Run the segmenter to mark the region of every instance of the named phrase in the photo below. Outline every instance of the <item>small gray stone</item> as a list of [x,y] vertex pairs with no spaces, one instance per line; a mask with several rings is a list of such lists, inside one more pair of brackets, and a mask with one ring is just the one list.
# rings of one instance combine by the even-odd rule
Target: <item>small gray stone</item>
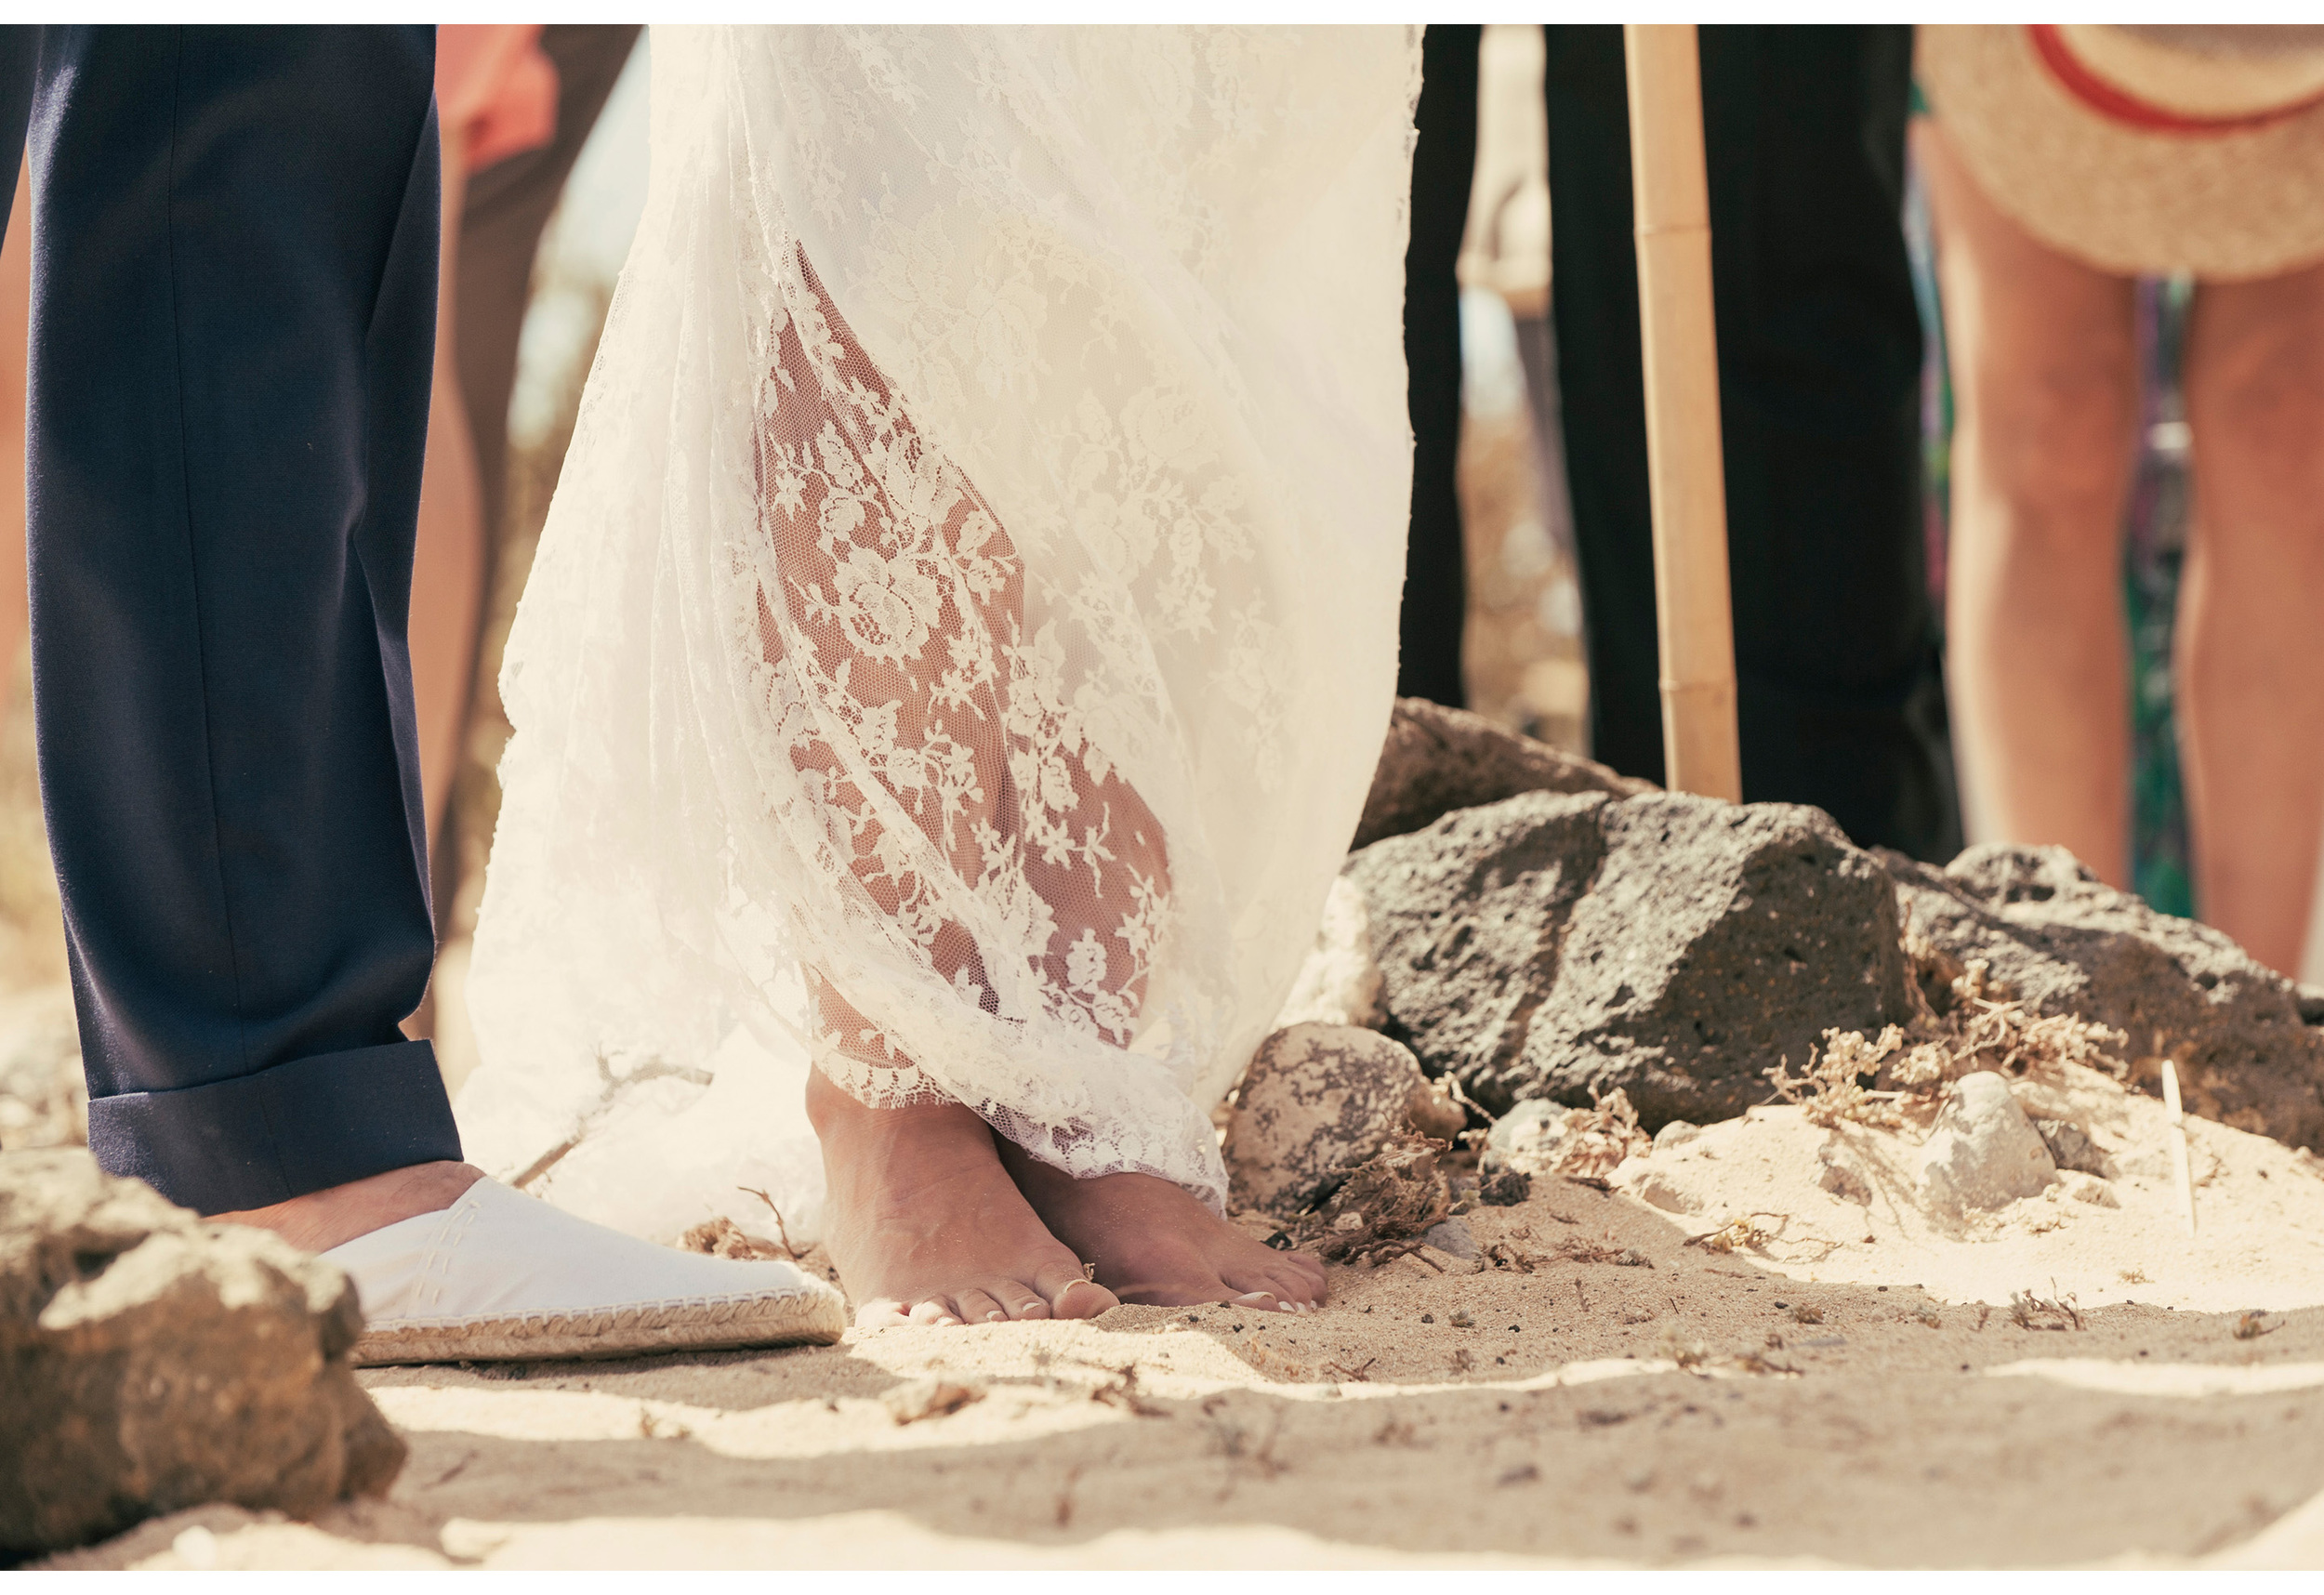
[[2072,1199],[2089,1205],[2106,1207],[2120,1207],[2119,1200],[2106,1180],[2080,1171],[2062,1171],[2060,1178]]
[[1669,1151],[1697,1139],[1702,1132],[1700,1127],[1684,1120],[1672,1120],[1662,1127],[1654,1136],[1653,1148],[1657,1153]]
[[1454,1142],[1468,1127],[1469,1115],[1465,1107],[1453,1096],[1448,1079],[1441,1077],[1428,1081],[1425,1090],[1413,1093],[1407,1100],[1406,1110],[1407,1122],[1415,1132],[1442,1141]]
[[1823,1168],[1818,1183],[1821,1189],[1843,1199],[1868,1206],[1874,1193],[1869,1180],[1854,1157],[1829,1140],[1819,1149],[1818,1157]]
[[1456,1217],[1445,1219],[1425,1232],[1421,1238],[1426,1245],[1461,1260],[1472,1260],[1479,1257],[1479,1248],[1468,1220]]
[[1948,1213],[1997,1208],[2022,1198],[2040,1194],[2057,1179],[2057,1170],[2045,1144],[1999,1074],[1980,1070],[1955,1081],[1924,1149],[1920,1180],[1924,1201],[1933,1210]]
[[2072,1170],[2106,1179],[2112,1179],[2115,1172],[2110,1160],[2081,1127],[2065,1120],[2036,1118],[2032,1122],[2060,1170]]
[[205,1224],[138,1181],[103,1175],[86,1151],[57,1149],[0,1153],[0,1562],[109,1536],[147,1517],[218,1501],[304,1516],[350,1494],[384,1494],[403,1462],[405,1448],[354,1378],[347,1355],[363,1328],[355,1290],[342,1272],[256,1228]]
[[1505,1169],[1493,1173],[1480,1182],[1476,1199],[1485,1206],[1519,1206],[1528,1200],[1531,1193],[1531,1175],[1520,1170]]
[[1700,1213],[1702,1205],[1698,1198],[1677,1184],[1667,1173],[1654,1168],[1646,1158],[1632,1157],[1620,1164],[1609,1179],[1613,1186],[1657,1208],[1669,1212],[1691,1215]]
[[981,1383],[957,1381],[931,1377],[910,1381],[886,1391],[881,1399],[895,1424],[902,1426],[954,1413],[986,1397],[987,1391]]
[[1240,1084],[1222,1145],[1234,1206],[1288,1219],[1331,1193],[1349,1171],[1378,1154],[1394,1136],[1434,1111],[1442,1095],[1406,1048],[1367,1028],[1310,1023],[1277,1031],[1262,1044]]
[[1534,1165],[1560,1136],[1565,1107],[1539,1099],[1518,1102],[1492,1125],[1480,1161],[1480,1175],[1487,1177],[1522,1164]]

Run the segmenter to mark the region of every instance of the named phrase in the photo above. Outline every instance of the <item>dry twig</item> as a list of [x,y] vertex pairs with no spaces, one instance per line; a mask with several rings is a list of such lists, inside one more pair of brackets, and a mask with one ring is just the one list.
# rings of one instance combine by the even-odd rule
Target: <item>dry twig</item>
[[1683,1244],[1687,1246],[1699,1246],[1710,1251],[1731,1254],[1739,1249],[1760,1250],[1771,1235],[1757,1225],[1750,1217],[1737,1217],[1710,1231],[1688,1237]]
[[768,1207],[772,1217],[785,1256],[795,1261],[799,1255],[797,1249],[789,1240],[783,1217],[778,1206],[765,1191],[752,1188],[737,1187],[740,1191],[759,1197]]
[[1448,1143],[1408,1133],[1394,1138],[1378,1155],[1353,1169],[1320,1211],[1304,1216],[1297,1225],[1299,1241],[1317,1240],[1320,1253],[1327,1260],[1377,1265],[1411,1253],[1440,1273],[1444,1269],[1419,1251],[1421,1235],[1450,1213],[1451,1192],[1436,1160]]
[[1564,1260],[1590,1264],[1611,1264],[1617,1266],[1654,1268],[1653,1261],[1639,1251],[1581,1237],[1570,1237],[1557,1243],[1552,1248],[1552,1255]]
[[2028,1291],[2012,1293],[2010,1307],[2012,1321],[2022,1328],[2033,1330],[2080,1331],[2086,1326],[2076,1306],[2077,1298],[2070,1294],[2061,1297],[2040,1298]]

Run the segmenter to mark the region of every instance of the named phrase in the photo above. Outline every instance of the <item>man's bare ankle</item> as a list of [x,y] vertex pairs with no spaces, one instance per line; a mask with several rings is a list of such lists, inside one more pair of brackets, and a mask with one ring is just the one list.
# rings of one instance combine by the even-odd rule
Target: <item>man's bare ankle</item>
[[209,1215],[212,1222],[235,1223],[270,1230],[303,1250],[320,1253],[401,1220],[449,1208],[483,1174],[465,1163],[440,1161],[414,1165],[303,1194],[266,1207]]

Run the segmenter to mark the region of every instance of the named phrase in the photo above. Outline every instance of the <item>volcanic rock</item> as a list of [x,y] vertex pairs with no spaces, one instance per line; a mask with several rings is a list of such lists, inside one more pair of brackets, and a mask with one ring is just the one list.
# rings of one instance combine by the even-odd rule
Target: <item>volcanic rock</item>
[[[2324,1150],[2324,991],[2301,986],[2255,962],[2225,935],[2195,922],[2157,913],[2135,895],[2106,886],[2063,849],[1985,845],[1967,850],[1942,871],[1885,850],[1879,856],[1897,886],[1900,914],[1923,964],[1987,960],[1989,979],[2035,1013],[2067,1013],[2125,1032],[2134,1082],[2155,1091],[2163,1058],[2174,1058],[2189,1111],[2291,1144]],[[1921,974],[1921,988],[1941,1009],[1947,993],[1942,969]]]
[[1426,1135],[1444,1128],[1448,1117],[1456,1131],[1465,1116],[1438,1083],[1429,1080],[1407,1048],[1374,1031],[1348,1026],[1301,1024],[1273,1034],[1261,1046],[1241,1082],[1222,1145],[1234,1206],[1288,1219],[1329,1194],[1351,1170],[1379,1155],[1392,1140],[1417,1128]]
[[1893,887],[1878,861],[1854,847],[1821,811],[1792,805],[1736,805],[1674,793],[1625,798],[1535,792],[1448,814],[1420,831],[1379,841],[1351,858],[1344,874],[1364,893],[1382,981],[1383,1031],[1407,1042],[1430,1073],[1452,1073],[1477,1104],[1497,1114],[1531,1097],[1579,1107],[1621,1088],[1649,1132],[1679,1117],[1697,1124],[1733,1116],[1767,1095],[1763,1070],[1782,1058],[1802,1066],[1826,1028],[1877,1030],[1911,1017]]
[[86,1151],[56,1149],[0,1153],[0,1562],[109,1536],[147,1517],[216,1501],[305,1516],[350,1494],[384,1494],[403,1462],[405,1448],[356,1382],[346,1356],[363,1328],[355,1289],[341,1272],[255,1228],[206,1224],[137,1180],[105,1176]]
[[1419,830],[1452,811],[1494,803],[1525,792],[1602,792],[1619,797],[1657,791],[1652,784],[1618,774],[1605,766],[1503,730],[1482,716],[1419,699],[1398,698],[1353,848],[1362,849],[1380,839]]
[[1512,1206],[1521,1205],[1530,1197],[1532,1180],[1530,1175],[1521,1170],[1505,1169],[1486,1175],[1480,1181],[1476,1198],[1482,1205],[1496,1206]]
[[2033,1123],[2057,1167],[2062,1170],[2076,1171],[2102,1178],[2111,1178],[2114,1172],[2110,1159],[2081,1127],[2068,1121],[2038,1117]]

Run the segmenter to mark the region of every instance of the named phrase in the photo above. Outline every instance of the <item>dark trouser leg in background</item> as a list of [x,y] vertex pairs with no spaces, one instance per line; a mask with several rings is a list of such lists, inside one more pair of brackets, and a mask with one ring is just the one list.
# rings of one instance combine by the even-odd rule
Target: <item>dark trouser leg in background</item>
[[396,1028],[422,997],[432,952],[405,626],[432,346],[439,188],[430,28],[47,28],[40,40],[32,162],[36,214],[30,420],[32,634],[40,771],[89,1085],[91,1145],[101,1164],[205,1212],[249,1208],[460,1152],[431,1049]]
[[[1934,613],[1927,592],[1920,483],[1919,385],[1922,347],[1901,227],[1910,48],[1908,27],[1705,27],[1700,33],[1745,798],[1810,803],[1829,811],[1855,840],[1944,861],[1961,846]],[[1629,774],[1664,779],[1623,48],[1619,27],[1550,27],[1546,80],[1553,224],[1552,289],[1568,468],[1589,632],[1594,757]]]
[[[550,145],[515,155],[469,175],[462,215],[456,277],[458,380],[473,436],[484,539],[483,604],[480,608],[480,633],[494,618],[493,586],[499,571],[507,507],[508,415],[516,373],[518,343],[539,241],[583,147],[636,44],[640,26],[554,24],[545,26],[539,42],[560,74],[556,135]],[[458,786],[442,817],[435,853],[433,891],[439,936],[451,934],[463,861]],[[481,633],[472,658],[484,658]]]
[[1423,82],[1418,108],[1410,240],[1407,252],[1405,333],[1410,420],[1415,438],[1412,507],[1401,616],[1398,692],[1457,706],[1466,704],[1460,655],[1466,612],[1465,549],[1456,483],[1462,379],[1458,283],[1454,270],[1465,224],[1475,161],[1481,26],[1431,24],[1423,38]]

